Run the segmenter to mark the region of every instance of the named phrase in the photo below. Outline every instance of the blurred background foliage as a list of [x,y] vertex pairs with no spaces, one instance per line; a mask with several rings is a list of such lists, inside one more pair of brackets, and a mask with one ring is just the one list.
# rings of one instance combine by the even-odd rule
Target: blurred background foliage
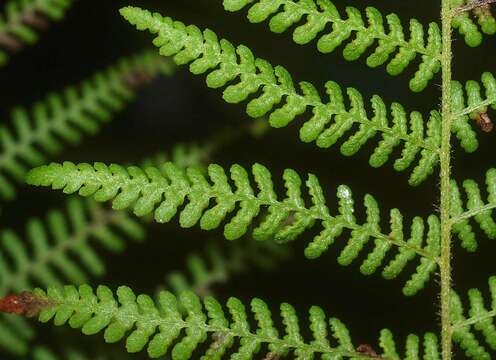
[[[383,67],[372,69],[365,66],[363,59],[353,63],[346,62],[337,54],[324,55],[317,52],[314,45],[298,46],[291,41],[291,32],[281,35],[271,34],[265,24],[253,25],[248,23],[243,12],[232,14],[224,12],[221,0],[87,0],[76,2],[64,22],[54,25],[38,44],[25,50],[0,72],[0,123],[8,119],[9,110],[16,105],[29,105],[50,90],[58,90],[69,84],[78,82],[123,55],[130,54],[150,45],[150,36],[136,31],[119,17],[118,9],[125,5],[141,6],[203,28],[207,27],[236,44],[247,44],[258,56],[288,67],[296,80],[309,80],[322,90],[325,82],[331,79],[343,85],[359,88],[366,98],[379,93],[387,103],[394,101],[404,104],[407,110],[418,110],[425,114],[439,104],[439,75],[427,91],[415,94],[408,90],[408,81],[415,66],[398,77],[388,76]],[[283,300],[294,304],[302,315],[311,304],[321,305],[328,314],[344,320],[361,343],[375,343],[379,329],[386,327],[394,329],[399,339],[411,332],[420,333],[437,328],[437,281],[430,282],[426,289],[413,298],[405,298],[401,293],[400,281],[384,281],[379,274],[368,277],[361,275],[355,263],[348,268],[337,265],[335,253],[343,247],[338,245],[315,261],[305,259],[302,251],[306,242],[304,238],[292,244],[295,255],[270,272],[255,269],[213,289],[220,299],[236,296],[244,300],[259,296],[275,307]],[[201,142],[225,128],[237,128],[253,121],[245,115],[243,105],[233,106],[223,102],[219,91],[206,88],[203,77],[193,77],[182,67],[173,78],[161,78],[140,92],[138,99],[96,137],[86,139],[80,147],[67,149],[57,160],[133,163],[159,151],[166,151],[179,142]],[[280,175],[285,167],[293,167],[301,173],[311,172],[318,175],[331,204],[335,204],[335,190],[338,184],[347,184],[352,188],[357,199],[369,192],[379,200],[384,212],[398,206],[407,216],[426,215],[436,210],[438,180],[433,177],[416,189],[407,184],[407,174],[397,174],[389,166],[374,170],[367,165],[372,143],[351,159],[343,157],[336,149],[324,150],[297,140],[299,125],[296,120],[291,126],[270,132],[262,138],[243,136],[222,149],[212,160],[225,166],[236,162],[246,166],[258,161]],[[195,229],[180,231],[176,219],[166,225],[152,224],[145,244],[130,244],[124,255],[106,255],[108,274],[96,282],[116,287],[124,283],[139,291],[152,293],[170,271],[184,268],[186,254],[203,248],[208,239],[222,238],[221,231],[206,233]],[[18,202],[6,205],[0,217],[0,225],[20,231],[27,217],[44,215],[48,209],[62,206],[64,195],[26,187],[22,189]],[[457,246],[454,255],[455,282],[461,294],[470,287],[484,287],[488,274],[495,274],[490,242],[480,241],[480,251],[469,255]],[[496,71],[494,38],[486,37],[482,46],[470,50],[456,34],[455,38],[454,78],[458,80],[479,79],[483,70]],[[362,9],[367,5],[375,5],[384,13],[396,12],[403,21],[415,16],[424,24],[437,20],[439,3],[428,0],[403,1],[393,0],[335,0],[339,9],[352,5]],[[494,134],[482,134],[480,149],[475,155],[466,154],[455,147],[454,176],[459,180],[470,177],[481,183],[486,169],[494,165]],[[58,331],[43,331],[38,343],[58,344],[61,340]],[[96,336],[94,348],[103,347],[103,340]],[[83,341],[76,330],[75,341]],[[131,355],[137,359],[144,355]]]

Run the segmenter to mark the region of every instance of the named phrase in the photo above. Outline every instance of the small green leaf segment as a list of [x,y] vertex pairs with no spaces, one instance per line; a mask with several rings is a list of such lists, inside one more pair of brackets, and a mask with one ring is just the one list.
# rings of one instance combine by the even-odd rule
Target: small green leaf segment
[[478,0],[452,0],[452,6],[456,13],[453,18],[452,25],[464,38],[466,44],[472,47],[479,46],[483,40],[483,35],[492,35],[496,34],[496,20],[492,14],[489,4],[483,4],[486,2],[481,0],[479,6],[470,6],[479,2]]
[[[232,297],[226,303],[227,312],[215,298],[209,296],[202,300],[192,292],[184,292],[177,297],[168,291],[161,291],[156,304],[149,295],[136,295],[129,287],[121,287],[116,291],[117,298],[108,287],[99,286],[95,293],[91,287],[83,285],[78,288],[73,286],[59,287],[50,287],[47,292],[37,289],[32,293],[39,299],[51,304],[40,312],[39,319],[42,323],[53,320],[56,325],[68,324],[74,328],[80,328],[84,334],[91,335],[104,331],[105,342],[114,343],[126,338],[126,350],[131,353],[139,352],[146,348],[149,358],[157,358],[170,353],[172,360],[184,360],[201,355],[194,351],[205,342],[210,344],[201,359],[221,359],[226,353],[233,354],[232,359],[252,359],[261,351],[267,352],[266,358],[270,359],[292,354],[297,359],[310,359],[317,355],[324,359],[370,359],[375,357],[357,351],[346,327],[341,321],[335,318],[328,319],[322,309],[316,306],[311,307],[308,314],[312,340],[308,341],[303,337],[295,309],[285,302],[280,307],[281,326],[275,323],[268,305],[257,297],[250,302],[250,309],[256,321],[256,325],[251,327],[246,307],[239,299]],[[426,333],[423,342],[415,335],[408,335],[405,352],[409,359],[439,360],[438,342],[434,334]],[[382,358],[401,359],[390,330],[384,329],[380,333],[379,344],[383,352]]]
[[94,135],[135,97],[137,89],[159,73],[170,74],[174,66],[168,61],[157,56],[150,51],[146,51],[139,55],[121,60],[106,70],[97,73],[88,80],[77,86],[68,87],[60,93],[49,94],[46,98],[33,106],[32,111],[22,108],[15,109],[12,113],[12,121],[13,131],[6,125],[0,126],[0,199],[11,199],[15,197],[16,193],[13,181],[23,181],[28,168],[43,164],[48,156],[52,156],[62,151],[64,147],[63,142],[73,145],[81,143],[85,134]]
[[463,247],[473,252],[477,247],[476,236],[470,224],[470,218],[474,218],[489,239],[496,239],[496,223],[493,218],[492,214],[496,208],[496,169],[490,169],[486,174],[486,186],[488,195],[486,203],[483,200],[479,186],[474,180],[469,179],[464,181],[462,185],[466,196],[466,206],[462,196],[462,192],[455,180],[451,180],[451,204],[450,208],[453,226],[452,227],[453,233],[457,234],[462,241]]
[[78,192],[83,196],[92,196],[98,201],[113,201],[113,208],[117,210],[132,208],[136,216],[144,216],[153,212],[156,221],[160,223],[169,222],[178,212],[180,227],[189,228],[198,223],[203,230],[211,230],[216,228],[233,213],[224,228],[224,236],[230,240],[238,239],[245,234],[252,223],[261,215],[261,221],[253,231],[253,237],[257,240],[275,239],[278,243],[285,243],[296,239],[317,222],[321,224],[322,230],[305,249],[305,255],[309,258],[317,258],[330,247],[343,232],[352,231],[347,244],[338,257],[340,265],[349,265],[358,257],[367,243],[373,239],[375,246],[360,267],[361,272],[367,275],[374,273],[385,260],[386,256],[393,246],[399,247],[398,255],[389,261],[382,274],[387,279],[395,278],[403,271],[407,264],[418,256],[422,257],[418,267],[403,289],[405,294],[412,295],[422,288],[436,268],[439,249],[439,219],[433,215],[428,218],[427,223],[420,217],[413,218],[409,237],[404,229],[403,218],[399,210],[393,209],[390,213],[391,231],[383,233],[380,226],[380,209],[375,199],[370,194],[363,197],[368,220],[363,224],[359,224],[354,214],[355,208],[351,190],[343,185],[336,190],[339,202],[338,215],[331,215],[323,191],[316,176],[310,174],[305,184],[311,197],[311,204],[307,205],[302,196],[303,181],[295,171],[290,169],[285,170],[283,177],[286,189],[286,198],[278,200],[269,170],[260,164],[255,164],[251,170],[259,191],[253,189],[248,171],[238,165],[233,165],[230,169],[231,184],[223,168],[214,164],[208,167],[208,178],[194,166],[184,171],[170,161],[160,168],[150,167],[143,169],[133,166],[126,168],[114,164],[109,166],[98,162],[93,165],[67,162],[61,164],[54,163],[34,169],[26,176],[29,184],[63,190],[67,194]]
[[44,286],[63,284],[66,280],[77,285],[88,281],[88,272],[95,276],[102,276],[105,272],[104,261],[94,248],[93,242],[97,243],[110,251],[119,252],[125,248],[127,238],[136,241],[143,240],[145,233],[141,225],[126,212],[115,212],[104,209],[97,202],[71,198],[67,203],[66,215],[61,210],[54,210],[48,213],[46,223],[36,217],[26,224],[26,235],[32,249],[27,250],[24,240],[11,230],[3,230],[0,234],[0,238],[2,249],[0,253],[0,294],[5,295],[10,291],[19,291],[31,288],[36,284],[40,284]]
[[[341,153],[346,156],[353,156],[370,140],[380,134],[382,138],[368,161],[372,167],[381,167],[390,159],[394,149],[404,143],[402,154],[394,163],[395,170],[404,171],[416,163],[408,183],[419,186],[432,172],[439,161],[439,150],[441,142],[441,123],[438,111],[432,111],[427,122],[418,112],[407,113],[400,104],[394,103],[388,108],[378,95],[370,99],[373,116],[369,116],[362,96],[355,88],[346,89],[350,105],[345,104],[342,89],[337,83],[330,81],[325,85],[330,102],[324,102],[315,87],[307,82],[300,82],[298,91],[288,71],[280,66],[274,67],[266,61],[255,57],[247,47],[242,45],[236,48],[227,40],[220,40],[210,29],[203,32],[195,26],[187,26],[180,22],[138,8],[126,7],[120,11],[126,19],[140,30],[148,30],[157,36],[153,43],[160,48],[161,55],[172,56],[176,64],[183,65],[190,63],[190,71],[194,74],[210,73],[206,76],[207,86],[214,88],[226,87],[222,95],[228,103],[237,103],[247,100],[260,90],[262,94],[250,100],[247,106],[247,114],[252,117],[268,116],[270,125],[276,128],[284,127],[310,109],[312,113],[311,118],[305,121],[300,130],[300,139],[305,142],[315,142],[320,148],[329,148],[346,137],[346,132],[355,131],[340,146]],[[460,140],[462,147],[469,152],[476,151],[478,144],[470,117],[463,115],[465,101],[462,90],[457,101],[461,112],[453,124],[452,130]],[[467,86],[470,106],[476,106],[476,86]],[[488,73],[485,77],[486,93],[492,98],[491,90],[496,83]],[[354,124],[360,124],[357,130],[352,129]],[[470,112],[477,111],[482,103]],[[226,85],[236,80],[237,84]]]
[[[485,360],[493,359],[481,343],[479,339],[483,339],[491,350],[496,350],[496,325],[494,321],[496,314],[496,276],[491,276],[488,281],[491,298],[490,306],[486,307],[483,296],[480,290],[476,289],[469,289],[468,294],[469,310],[467,314],[465,313],[461,298],[452,290],[450,299],[451,305],[451,320],[453,328],[453,340],[458,343],[465,351],[465,355],[470,358]],[[480,337],[475,336],[474,330],[480,333]]]
[[174,271],[167,276],[167,287],[176,294],[189,290],[199,295],[210,295],[212,291],[212,286],[226,282],[237,274],[246,272],[254,267],[265,269],[273,269],[283,261],[288,259],[291,253],[287,247],[277,244],[272,241],[256,242],[245,240],[238,242],[230,243],[226,246],[222,246],[216,242],[210,242],[202,253],[195,253],[188,256],[186,260],[187,272],[183,271]]
[[10,0],[5,4],[4,13],[0,15],[0,67],[6,64],[9,60],[11,53],[17,52],[27,45],[31,45],[37,42],[39,37],[38,32],[46,29],[49,25],[49,21],[59,21],[63,19],[67,11],[73,4],[74,0]]
[[[451,86],[452,110],[454,114],[453,127],[455,133],[461,142],[463,148],[467,150],[467,146],[463,144],[466,141],[472,142],[470,133],[466,131],[458,131],[458,127],[467,127],[467,118],[477,121],[480,117],[482,113],[486,113],[490,107],[496,111],[496,80],[493,74],[489,72],[484,72],[481,77],[481,82],[470,80],[465,83],[465,88],[457,81],[453,81]],[[478,147],[467,144],[469,148],[473,148],[473,152]]]
[[[317,49],[323,53],[330,53],[349,40],[343,51],[343,57],[349,61],[357,60],[370,48],[377,42],[375,50],[368,56],[366,62],[368,66],[373,68],[387,64],[387,72],[391,75],[400,75],[419,55],[421,58],[419,66],[410,83],[410,90],[417,92],[424,90],[435,74],[440,71],[441,33],[439,26],[435,23],[430,23],[426,35],[424,31],[424,26],[415,19],[411,19],[409,25],[410,33],[406,34],[403,26],[398,16],[393,13],[386,16],[387,30],[384,23],[384,17],[376,7],[367,7],[365,11],[366,21],[358,8],[346,6],[346,16],[342,16],[334,4],[329,0],[223,0],[224,8],[229,11],[238,11],[251,4],[248,14],[249,22],[258,23],[266,21],[270,18],[269,24],[271,32],[280,33],[285,32],[294,25],[298,25],[293,32],[293,40],[300,45],[306,44],[317,38]],[[325,27],[332,24],[332,29],[329,33]]]

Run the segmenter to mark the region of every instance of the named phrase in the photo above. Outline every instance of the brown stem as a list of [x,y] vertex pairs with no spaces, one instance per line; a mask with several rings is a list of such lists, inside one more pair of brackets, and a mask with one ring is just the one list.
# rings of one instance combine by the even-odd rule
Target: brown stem
[[457,14],[473,10],[479,8],[487,7],[491,4],[496,2],[496,0],[473,0],[473,1],[469,3],[454,10],[455,14]]
[[30,317],[38,315],[40,311],[44,309],[53,305],[51,301],[37,297],[33,293],[29,292],[24,292],[17,294],[9,295],[0,299],[0,312],[2,312]]
[[129,73],[123,79],[124,84],[129,87],[135,89],[140,87],[151,82],[152,81],[154,77],[150,74],[144,71],[137,71]]

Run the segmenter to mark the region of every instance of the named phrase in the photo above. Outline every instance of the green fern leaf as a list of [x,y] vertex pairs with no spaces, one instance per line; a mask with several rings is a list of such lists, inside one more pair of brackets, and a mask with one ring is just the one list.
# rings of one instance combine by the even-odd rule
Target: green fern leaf
[[[104,262],[92,247],[91,241],[95,241],[111,251],[122,251],[126,245],[124,239],[119,232],[136,241],[144,239],[144,232],[140,224],[134,220],[125,212],[118,213],[103,209],[97,203],[90,201],[83,202],[79,199],[70,199],[67,204],[67,217],[63,212],[56,210],[49,213],[45,225],[40,219],[36,218],[29,221],[26,226],[26,235],[33,249],[31,257],[20,237],[10,230],[3,230],[0,234],[2,249],[0,253],[0,293],[5,294],[13,289],[18,291],[30,288],[36,283],[46,286],[60,284],[67,280],[77,284],[88,281],[87,271],[94,276],[102,276],[105,270]],[[82,265],[75,261],[73,256],[77,257]],[[8,259],[13,260],[13,266],[9,265]]]
[[46,21],[59,21],[63,19],[67,10],[72,6],[74,0],[11,0],[6,3],[4,14],[0,14],[0,66],[5,65],[8,61],[11,53],[17,52],[22,49],[25,45],[32,45],[38,41],[38,32],[45,29],[50,24]]
[[[48,288],[47,292],[37,288],[33,293],[34,303],[42,306],[39,316],[41,322],[53,321],[58,327],[67,323],[74,328],[80,328],[85,335],[92,335],[103,331],[106,343],[114,343],[126,338],[126,350],[131,353],[139,352],[146,348],[150,358],[157,358],[170,353],[173,360],[190,359],[194,351],[211,336],[211,342],[202,359],[222,359],[227,352],[232,354],[231,359],[253,359],[262,349],[269,348],[268,359],[294,354],[296,359],[312,359],[315,354],[324,359],[371,359],[376,358],[399,359],[391,332],[386,329],[380,332],[380,347],[384,350],[384,355],[372,355],[355,348],[347,328],[340,320],[333,318],[327,320],[323,310],[316,306],[310,307],[309,318],[312,341],[308,342],[301,334],[299,319],[294,308],[286,302],[279,307],[283,327],[281,331],[272,318],[272,313],[265,302],[256,298],[251,301],[250,308],[256,321],[255,329],[248,321],[248,313],[244,304],[233,296],[226,302],[229,319],[222,305],[214,297],[206,297],[203,301],[192,292],[185,292],[177,297],[169,292],[161,291],[157,305],[148,295],[136,295],[129,287],[119,287],[116,293],[118,299],[107,286],[99,286],[95,293],[89,285],[83,285],[78,288],[71,286]],[[415,359],[438,360],[440,356],[437,337],[428,332],[423,341],[424,353],[423,357],[418,336],[409,335],[406,344],[406,358]],[[187,309],[184,315],[181,309]]]
[[287,248],[270,241],[260,242],[244,241],[242,242],[231,243],[225,249],[218,244],[213,242],[209,243],[203,253],[195,253],[188,256],[186,260],[189,277],[185,272],[175,271],[168,275],[167,279],[168,287],[176,294],[189,290],[201,296],[210,295],[212,286],[220,283],[224,283],[230,279],[233,275],[244,272],[252,268],[253,265],[265,269],[271,269],[291,255]]
[[[453,26],[464,38],[466,44],[472,47],[479,46],[482,42],[483,38],[483,34],[490,35],[496,34],[496,21],[491,12],[489,5],[479,6],[470,11],[458,11],[455,9],[462,9],[466,6],[471,4],[473,0],[452,0],[452,5],[456,12],[456,14],[453,19]],[[473,18],[477,20],[477,25]]]
[[453,179],[451,182],[451,215],[453,223],[453,232],[457,234],[462,241],[462,246],[470,251],[475,251],[477,248],[476,236],[470,224],[469,219],[473,217],[489,239],[496,239],[496,223],[492,217],[492,213],[496,207],[496,169],[489,169],[486,174],[486,184],[488,195],[487,204],[483,201],[479,186],[475,181],[470,179],[463,182],[463,187],[466,194],[466,209],[465,209],[459,186]]
[[98,132],[102,125],[111,120],[114,114],[122,110],[126,104],[134,98],[137,87],[160,72],[170,73],[172,69],[170,64],[147,51],[131,58],[122,60],[115,65],[103,72],[99,72],[79,86],[66,88],[63,92],[50,94],[46,99],[36,104],[31,113],[21,107],[13,111],[12,116],[15,134],[6,126],[0,126],[0,198],[11,199],[16,195],[12,180],[22,181],[29,167],[43,164],[46,160],[47,155],[53,155],[61,152],[63,148],[63,141],[72,145],[81,143],[83,134],[93,135]]
[[[383,16],[376,7],[367,7],[365,11],[366,22],[361,12],[356,7],[346,6],[346,17],[341,16],[334,4],[329,0],[223,0],[224,8],[228,11],[237,11],[254,2],[248,12],[248,18],[250,22],[255,23],[266,21],[270,18],[269,25],[271,31],[277,33],[285,32],[294,25],[298,25],[293,32],[293,40],[300,45],[306,44],[318,37],[317,48],[321,53],[330,53],[349,40],[348,44],[343,48],[343,57],[349,61],[357,60],[370,48],[377,42],[374,52],[368,56],[366,61],[368,66],[374,68],[387,63],[387,72],[391,75],[400,75],[420,54],[421,60],[418,69],[410,82],[410,90],[417,92],[424,90],[431,79],[440,69],[441,43],[441,32],[437,23],[430,23],[426,37],[424,33],[424,27],[415,19],[410,19],[410,35],[406,34],[402,24],[397,15],[393,13],[386,16],[386,20],[389,31],[385,29]],[[330,24],[333,30],[329,32],[324,30]]]
[[366,275],[374,273],[381,265],[394,244],[399,248],[399,253],[384,269],[383,276],[389,279],[397,277],[416,256],[425,257],[403,290],[406,295],[413,295],[418,291],[436,268],[439,248],[439,219],[432,215],[427,220],[428,232],[424,234],[425,221],[418,216],[413,220],[410,238],[403,229],[403,218],[398,209],[391,210],[391,232],[383,233],[380,227],[380,211],[376,200],[370,195],[365,195],[364,204],[367,210],[366,224],[358,224],[354,214],[355,210],[351,190],[343,185],[337,189],[339,204],[338,215],[332,216],[326,204],[324,193],[316,177],[310,173],[306,184],[313,203],[307,207],[301,194],[302,180],[294,170],[286,169],[283,176],[286,189],[286,199],[278,200],[270,173],[263,165],[255,164],[251,170],[259,191],[253,189],[247,171],[239,165],[233,165],[229,171],[234,187],[230,183],[223,168],[215,164],[208,166],[208,179],[197,168],[189,168],[184,171],[172,163],[165,163],[161,169],[153,167],[143,169],[133,166],[125,168],[115,164],[108,166],[101,163],[76,165],[70,162],[60,164],[54,163],[34,169],[27,176],[27,183],[38,186],[49,186],[69,194],[77,192],[82,196],[93,196],[98,201],[113,201],[114,210],[132,208],[137,217],[153,213],[156,221],[160,223],[169,222],[178,212],[180,227],[189,228],[198,224],[204,230],[216,229],[231,213],[235,213],[224,227],[224,236],[231,241],[244,235],[263,209],[268,212],[253,231],[255,240],[267,240],[273,238],[280,243],[286,243],[299,237],[317,221],[321,224],[322,230],[306,248],[305,255],[309,258],[316,258],[326,251],[345,230],[351,231],[351,236],[338,258],[340,265],[349,265],[358,257],[367,243],[373,238],[375,247],[362,264],[360,271]]
[[493,318],[496,316],[496,276],[489,277],[489,288],[491,296],[491,304],[488,311],[485,305],[483,297],[479,289],[472,289],[468,290],[469,308],[468,318],[465,317],[462,302],[459,296],[452,290],[451,297],[451,319],[453,326],[453,340],[461,345],[467,357],[483,360],[490,360],[492,357],[480,343],[474,332],[474,329],[481,333],[484,340],[492,350],[496,350],[496,325]]
[[[284,127],[308,109],[312,109],[313,115],[300,129],[300,139],[305,142],[315,142],[320,147],[328,149],[348,133],[356,122],[361,127],[341,145],[341,152],[347,156],[354,155],[367,142],[378,134],[382,134],[382,139],[369,160],[372,167],[382,167],[389,159],[393,150],[404,142],[402,156],[393,164],[396,170],[403,171],[408,168],[420,157],[419,161],[410,178],[410,184],[418,185],[430,175],[438,162],[440,138],[440,117],[436,110],[432,112],[426,126],[420,114],[415,111],[408,115],[400,104],[394,103],[391,107],[392,120],[388,120],[388,109],[380,97],[374,96],[371,100],[374,116],[369,119],[362,96],[358,91],[352,88],[346,89],[351,103],[349,107],[345,104],[341,88],[335,83],[331,81],[325,85],[330,99],[328,103],[323,102],[317,90],[311,83],[300,82],[301,91],[297,91],[290,74],[281,66],[274,67],[264,60],[255,58],[251,51],[245,46],[234,47],[228,40],[219,40],[211,30],[200,31],[196,26],[187,26],[180,22],[137,8],[128,7],[121,10],[122,15],[140,30],[147,30],[158,35],[154,43],[160,50],[161,54],[174,57],[176,64],[183,65],[191,62],[190,71],[194,74],[200,74],[212,70],[207,77],[207,86],[214,88],[225,87],[227,83],[239,78],[238,83],[230,85],[224,90],[224,99],[231,104],[243,101],[261,89],[263,94],[247,103],[247,114],[253,117],[268,115],[270,124],[277,128]],[[275,105],[283,103],[281,107],[274,109]]]

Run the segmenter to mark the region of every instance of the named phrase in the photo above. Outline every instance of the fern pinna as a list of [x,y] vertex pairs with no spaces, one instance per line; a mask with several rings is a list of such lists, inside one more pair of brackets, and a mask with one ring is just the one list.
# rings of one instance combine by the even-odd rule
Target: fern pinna
[[[347,328],[339,319],[333,318],[328,319],[322,309],[316,306],[311,307],[308,315],[312,339],[306,340],[300,330],[299,319],[293,306],[284,302],[280,307],[280,315],[284,329],[280,332],[266,303],[257,297],[250,302],[250,309],[256,320],[256,326],[252,328],[245,305],[239,299],[232,297],[226,303],[229,318],[223,307],[215,298],[208,296],[202,301],[193,292],[183,292],[178,297],[167,291],[160,292],[157,305],[148,295],[136,296],[130,288],[123,286],[118,288],[116,295],[106,286],[99,286],[95,293],[89,285],[83,285],[78,288],[71,286],[48,288],[47,292],[40,289],[3,299],[0,303],[1,309],[20,314],[39,315],[40,322],[47,322],[53,319],[56,325],[68,324],[73,328],[80,328],[84,334],[91,335],[104,331],[105,342],[114,343],[126,337],[126,350],[131,353],[139,352],[146,347],[149,357],[157,358],[170,353],[173,360],[191,359],[197,348],[211,337],[211,341],[202,358],[207,359],[221,359],[229,351],[235,359],[251,359],[262,350],[266,352],[266,359],[278,358],[291,353],[298,359],[310,359],[317,355],[324,359],[339,359],[343,358],[364,359],[382,358],[387,359],[401,359],[391,333],[387,328],[381,331],[379,342],[383,354],[379,355],[369,346],[355,346]],[[435,360],[439,358],[438,341],[434,334],[426,333],[422,341],[415,335],[409,335],[406,341],[405,353],[415,359]],[[22,302],[22,306],[15,306],[16,301]]]
[[[326,204],[325,196],[317,178],[310,173],[306,182],[312,201],[311,207],[306,205],[301,193],[302,180],[294,170],[288,169],[283,174],[286,190],[286,199],[278,200],[269,170],[260,164],[255,164],[251,170],[258,188],[258,194],[252,187],[247,171],[239,165],[233,165],[230,169],[230,176],[236,187],[232,188],[223,167],[213,164],[208,167],[208,181],[201,171],[193,167],[184,171],[172,163],[165,163],[161,169],[150,167],[143,169],[136,167],[125,168],[115,164],[109,166],[99,163],[93,165],[67,162],[61,164],[54,163],[34,169],[28,174],[27,181],[33,185],[50,186],[54,189],[62,189],[66,194],[77,192],[83,196],[93,196],[98,201],[113,201],[113,207],[116,211],[131,208],[137,216],[144,216],[153,212],[156,221],[160,223],[168,222],[180,211],[179,222],[182,227],[189,228],[199,223],[201,229],[208,230],[218,228],[229,214],[235,212],[224,228],[224,236],[231,241],[244,235],[261,211],[266,209],[267,213],[253,231],[254,240],[274,239],[281,244],[296,239],[317,222],[321,224],[322,232],[309,243],[304,254],[310,258],[316,258],[326,251],[344,231],[351,231],[351,236],[338,258],[339,264],[348,265],[357,258],[367,242],[373,239],[375,243],[374,249],[363,262],[360,269],[363,274],[372,274],[382,265],[388,252],[395,246],[401,251],[388,263],[383,272],[385,278],[396,278],[411,260],[418,256],[422,257],[421,263],[403,289],[406,294],[412,295],[422,288],[436,267],[436,260],[439,249],[439,219],[433,215],[426,221],[419,217],[413,219],[410,235],[404,230],[403,218],[399,210],[393,209],[390,214],[391,233],[384,233],[379,226],[380,211],[376,200],[370,195],[365,195],[364,204],[367,210],[367,221],[363,225],[357,222],[351,190],[343,185],[336,190],[339,203],[338,214],[333,216]],[[209,208],[213,200],[217,204]]]
[[[227,86],[222,96],[229,104],[242,102],[261,89],[263,93],[250,101],[247,106],[247,114],[252,117],[268,116],[270,125],[276,128],[285,127],[308,109],[312,110],[313,116],[304,122],[300,130],[300,139],[305,142],[316,142],[318,147],[329,148],[351,131],[354,124],[359,124],[360,128],[341,145],[341,153],[346,156],[354,155],[370,140],[380,134],[382,138],[368,162],[374,167],[383,166],[391,157],[394,149],[404,142],[402,154],[394,163],[395,170],[403,171],[416,164],[409,180],[411,185],[419,185],[432,173],[439,160],[441,125],[440,116],[437,111],[431,111],[427,122],[419,112],[407,113],[401,104],[394,103],[388,108],[379,96],[375,96],[370,100],[374,116],[368,115],[362,95],[355,89],[348,87],[349,107],[345,103],[341,87],[333,81],[326,82],[326,89],[330,102],[324,102],[315,87],[307,82],[300,82],[301,91],[297,90],[289,72],[281,66],[274,67],[265,60],[255,57],[247,47],[242,45],[236,48],[227,40],[218,40],[216,34],[210,30],[202,31],[195,26],[187,26],[162,15],[137,8],[128,7],[121,10],[122,15],[140,30],[148,30],[157,36],[154,43],[163,55],[172,56],[177,65],[190,64],[190,71],[194,74],[210,73],[206,76],[207,85],[212,88],[220,88],[235,80],[239,83]],[[480,87],[474,82],[467,83],[467,94],[470,111],[463,106],[465,97],[463,91],[458,91],[456,99],[460,112],[453,125],[452,130],[460,140],[461,146],[468,152],[474,152],[478,146],[477,138],[468,114],[474,115],[485,105],[495,104],[496,79],[489,73],[485,73],[483,80],[488,100],[482,100]]]
[[120,61],[106,70],[97,73],[76,87],[68,87],[60,93],[51,93],[43,100],[35,104],[31,112],[24,108],[16,108],[12,113],[13,129],[5,125],[0,126],[0,199],[11,199],[17,194],[12,180],[22,181],[29,167],[39,165],[45,162],[48,155],[52,156],[62,151],[64,142],[74,145],[81,143],[84,134],[92,135],[98,132],[104,123],[109,121],[131,101],[135,96],[137,89],[159,73],[171,74],[172,70],[171,64],[166,59],[161,59],[149,51],[134,56]]
[[239,243],[231,243],[227,246],[221,246],[215,242],[209,243],[203,253],[195,253],[188,256],[186,260],[186,264],[187,271],[174,271],[167,276],[167,287],[176,294],[189,290],[200,295],[210,295],[212,290],[212,286],[220,283],[224,283],[236,274],[249,271],[254,266],[268,270],[275,268],[278,264],[289,257],[290,253],[289,249],[271,241],[261,242],[254,242],[247,239]]
[[[223,0],[224,10],[234,12],[250,6],[247,16],[250,22],[255,23],[266,21],[270,16],[269,27],[273,33],[283,33],[292,26],[298,24],[293,33],[293,41],[303,46],[318,37],[317,48],[321,53],[331,53],[355,34],[354,38],[343,48],[343,57],[350,61],[356,60],[377,42],[377,47],[367,58],[366,62],[369,67],[374,68],[387,63],[387,72],[391,75],[399,75],[420,55],[421,60],[415,75],[410,82],[410,89],[417,92],[425,89],[431,79],[441,69],[441,32],[438,24],[430,22],[426,33],[423,25],[413,18],[409,22],[409,33],[406,32],[399,17],[394,13],[386,15],[386,20],[376,7],[367,7],[365,11],[366,21],[360,10],[351,6],[345,7],[346,17],[342,16],[334,4],[329,0]],[[452,6],[456,8],[469,7],[474,3],[480,2],[479,6],[473,6],[471,14],[468,10],[458,11],[452,22],[453,27],[464,36],[465,43],[472,47],[479,46],[482,42],[483,34],[492,35],[496,34],[496,20],[492,15],[488,5],[489,1],[452,0]],[[332,24],[332,32],[326,32],[326,24]],[[478,27],[473,20],[473,17],[477,19]],[[300,24],[303,18],[305,23]]]
[[49,25],[49,21],[58,21],[64,18],[66,11],[72,6],[73,0],[8,0],[4,7],[4,13],[0,15],[0,66],[5,65],[8,61],[11,53],[19,52],[26,44],[30,45],[34,43],[38,40],[38,31],[46,29]]
[[[382,329],[379,338],[380,353],[370,345],[355,345],[346,326],[336,318],[327,319],[323,310],[315,305],[309,309],[309,323],[312,339],[308,340],[302,334],[295,308],[284,302],[280,307],[281,326],[275,323],[267,304],[260,299],[254,298],[250,303],[250,309],[256,321],[255,329],[251,325],[245,305],[237,298],[231,297],[226,304],[228,317],[222,304],[209,295],[202,300],[191,291],[186,291],[177,296],[167,291],[159,292],[157,304],[147,295],[136,296],[130,288],[123,286],[118,288],[116,295],[106,286],[99,286],[95,293],[89,285],[82,285],[78,288],[73,286],[49,287],[46,292],[40,289],[7,297],[0,301],[0,309],[18,314],[37,316],[42,323],[52,320],[58,327],[67,323],[73,328],[80,328],[85,335],[92,335],[104,331],[105,342],[114,343],[126,337],[126,348],[129,353],[139,352],[146,348],[150,358],[157,358],[170,353],[173,360],[191,359],[199,347],[210,337],[211,341],[202,358],[207,359],[221,359],[228,351],[236,359],[251,359],[261,351],[266,351],[266,359],[278,358],[292,353],[296,359],[310,359],[317,355],[324,359],[415,359],[440,360],[439,341],[433,333],[427,332],[421,341],[417,335],[409,334],[405,342],[403,357],[389,329]],[[453,339],[470,359],[491,360],[489,354],[473,333],[472,327],[481,333],[490,348],[496,349],[496,327],[493,319],[496,315],[496,276],[489,279],[492,303],[488,310],[485,306],[482,294],[478,289],[471,289],[468,293],[470,308],[467,319],[460,297],[453,291],[451,295],[452,308],[451,319],[454,332]]]
[[[304,24],[297,26],[293,33],[293,40],[298,44],[306,44],[318,37],[317,48],[321,53],[330,53],[355,35],[353,39],[343,48],[343,57],[347,60],[351,61],[359,59],[376,41],[378,44],[373,53],[368,56],[366,61],[368,66],[374,68],[387,63],[387,72],[391,75],[399,75],[420,55],[421,60],[417,70],[410,82],[410,90],[417,92],[424,90],[434,75],[440,70],[441,34],[439,26],[435,23],[430,23],[426,33],[423,26],[415,19],[410,20],[410,33],[406,35],[402,23],[397,15],[393,13],[386,16],[389,32],[385,29],[383,15],[374,7],[367,7],[365,12],[366,22],[358,8],[350,6],[346,7],[346,17],[341,16],[335,5],[329,0],[223,0],[224,8],[229,11],[237,11],[252,3],[248,13],[249,22],[256,23],[265,21],[270,17],[270,30],[276,33],[282,33],[292,26],[300,23],[304,17]],[[328,32],[324,30],[328,24],[332,24],[332,31]]]

